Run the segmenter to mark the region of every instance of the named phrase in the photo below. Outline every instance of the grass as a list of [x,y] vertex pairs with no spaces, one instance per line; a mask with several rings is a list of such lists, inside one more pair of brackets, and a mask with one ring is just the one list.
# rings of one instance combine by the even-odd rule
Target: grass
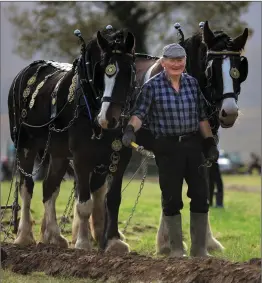
[[[215,236],[226,248],[224,254],[217,254],[215,255],[233,261],[245,261],[251,258],[257,257],[261,258],[260,243],[260,216],[261,196],[259,191],[237,191],[225,190],[225,210],[210,208],[210,219],[213,232]],[[128,242],[131,248],[139,253],[153,255],[155,251],[155,238],[159,220],[160,212],[160,192],[158,183],[146,182],[146,183],[134,215],[125,235]],[[133,206],[139,189],[140,181],[133,181],[124,193],[120,210],[119,223],[120,230],[122,230],[129,216]],[[19,282],[64,282],[69,283],[75,281],[74,279],[56,278],[52,278],[39,273],[28,276],[17,275],[9,271],[3,271],[3,282],[12,283]],[[43,214],[42,195],[42,184],[36,182],[32,204],[32,214],[35,221],[34,232],[35,238],[39,237],[41,218]],[[226,186],[231,185],[251,187],[260,187],[261,183],[260,176],[239,175],[240,176],[222,176]],[[60,193],[57,203],[57,209],[58,219],[62,215],[73,185],[71,181],[67,181],[62,184]],[[183,228],[188,246],[190,245],[189,226],[189,200],[186,196],[186,185],[184,188],[184,208],[182,212],[183,222]],[[1,203],[4,204],[9,190],[9,183],[2,183],[1,192]],[[71,237],[70,234],[65,234],[69,241]],[[89,281],[76,279],[80,283]],[[69,223],[66,229],[70,230],[71,226]],[[125,180],[124,185],[129,181]]]

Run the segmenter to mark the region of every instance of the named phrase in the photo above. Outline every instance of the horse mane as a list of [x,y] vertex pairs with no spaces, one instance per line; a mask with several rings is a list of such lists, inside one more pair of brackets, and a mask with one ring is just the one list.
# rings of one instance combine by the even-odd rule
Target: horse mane
[[200,87],[202,90],[205,86],[206,80],[205,81],[204,68],[205,60],[207,48],[205,44],[202,39],[202,35],[201,33],[197,33],[192,36],[188,38],[185,40],[183,45],[186,51],[187,55],[187,57],[186,70],[188,74],[194,77],[198,80]]
[[[202,33],[198,32],[184,41],[183,46],[185,48],[187,55],[187,60],[186,69],[189,74],[197,79],[199,83],[201,89],[203,93],[206,85],[206,78],[204,73],[205,69],[205,63],[206,59],[207,47],[203,40]],[[234,46],[232,44],[232,38],[228,36],[223,30],[218,30],[213,32],[215,36],[212,43],[212,50],[224,50],[222,49],[234,50]]]

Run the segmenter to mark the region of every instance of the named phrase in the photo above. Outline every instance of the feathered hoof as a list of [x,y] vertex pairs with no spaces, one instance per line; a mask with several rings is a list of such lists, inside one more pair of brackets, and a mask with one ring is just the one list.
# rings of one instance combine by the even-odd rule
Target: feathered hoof
[[[165,245],[161,247],[157,247],[156,250],[156,255],[165,256],[169,256],[171,252],[171,250],[168,244],[168,246],[167,246]],[[188,250],[187,244],[183,241],[183,248],[185,252]]]
[[46,240],[44,237],[43,242],[45,244],[51,244],[61,248],[68,248],[69,244],[68,246],[68,241],[61,235],[57,235],[55,236],[51,237],[53,238],[48,237]]
[[171,250],[169,247],[162,247],[158,249],[157,248],[156,254],[162,256],[168,256],[170,254]]
[[118,254],[120,255],[125,254],[130,252],[130,249],[128,244],[119,239],[112,239],[108,241],[107,247],[105,251],[107,253],[111,253]]
[[225,249],[225,247],[217,240],[213,237],[212,237],[208,239],[207,244],[207,248],[208,252],[219,251],[219,252],[223,252]]
[[75,246],[76,249],[82,249],[87,251],[91,251],[91,246],[89,241],[85,240],[77,240]]
[[15,240],[14,243],[15,245],[24,246],[36,245],[36,242],[32,235],[24,235],[20,234]]

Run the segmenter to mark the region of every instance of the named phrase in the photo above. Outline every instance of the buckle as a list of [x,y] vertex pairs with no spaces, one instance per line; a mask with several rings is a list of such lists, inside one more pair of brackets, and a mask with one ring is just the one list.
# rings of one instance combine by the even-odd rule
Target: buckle
[[183,136],[179,136],[178,138],[178,142],[181,142],[183,140]]

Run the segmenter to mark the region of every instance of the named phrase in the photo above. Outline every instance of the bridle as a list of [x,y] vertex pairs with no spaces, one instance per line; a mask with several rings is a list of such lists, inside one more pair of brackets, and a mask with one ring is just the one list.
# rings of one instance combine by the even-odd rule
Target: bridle
[[[214,89],[212,80],[213,78],[213,74],[212,69],[213,61],[218,59],[222,60],[228,57],[232,62],[232,58],[237,56],[240,57],[241,53],[242,52],[236,51],[226,51],[228,50],[220,51],[214,51],[210,50],[208,51],[207,52],[206,59],[206,63],[205,76],[207,81],[206,90],[208,97],[210,97],[209,103],[214,104],[216,104],[226,98],[234,98],[237,102],[240,91],[236,93],[234,92],[230,93],[222,94],[220,98],[218,98],[214,99],[215,95],[214,94]],[[234,77],[233,70],[235,68],[231,68],[230,72],[230,76],[234,79],[238,77]],[[231,75],[231,71],[232,69],[232,73]]]

